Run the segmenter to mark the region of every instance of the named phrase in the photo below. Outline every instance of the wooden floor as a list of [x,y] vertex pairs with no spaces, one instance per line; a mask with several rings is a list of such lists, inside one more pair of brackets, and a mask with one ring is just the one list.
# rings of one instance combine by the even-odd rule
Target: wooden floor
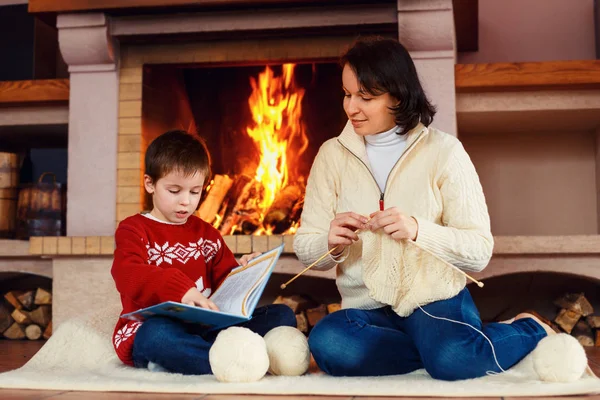
[[[58,400],[77,399],[94,400],[99,399],[140,400],[144,399],[203,400],[231,400],[235,399],[248,400],[256,400],[260,399],[273,400],[281,399],[292,400],[340,400],[363,399],[381,400],[390,399],[382,397],[346,396],[279,396],[257,395],[213,395],[191,394],[160,394],[138,393],[106,392],[95,392],[20,390],[0,389],[0,399],[4,400],[23,399],[31,400],[46,399]],[[12,341],[0,339],[0,373],[18,368],[26,363],[39,349],[43,345],[43,341]],[[590,364],[596,375],[600,376],[600,347],[586,348]],[[600,400],[600,395],[593,396],[572,396],[568,399]],[[566,397],[547,397],[554,400],[567,399]],[[507,400],[511,398],[496,398],[488,398],[494,400]],[[522,397],[513,399],[527,399]],[[540,396],[535,399],[544,399]]]

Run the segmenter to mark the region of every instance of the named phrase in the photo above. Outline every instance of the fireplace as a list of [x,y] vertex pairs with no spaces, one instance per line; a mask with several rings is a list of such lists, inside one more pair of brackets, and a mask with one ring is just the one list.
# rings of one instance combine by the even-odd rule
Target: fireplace
[[[251,92],[251,81],[270,68],[276,77],[282,75],[283,64],[294,64],[295,83],[304,91],[302,119],[309,145],[301,156],[292,150],[304,147],[297,143],[286,152],[296,158],[293,164],[288,163],[288,183],[300,185],[301,193],[316,151],[323,142],[339,134],[345,123],[342,107],[341,72],[336,60],[359,35],[381,35],[400,39],[411,53],[427,92],[438,108],[437,124],[449,133],[456,134],[454,69],[456,49],[452,0],[399,1],[395,0],[220,0],[208,2],[189,2],[188,7],[144,2],[148,7],[115,2],[106,10],[101,6],[43,2],[55,12],[61,53],[69,68],[70,78],[68,172],[67,238],[35,238],[29,245],[29,254],[51,256],[56,297],[54,317],[57,324],[71,316],[86,312],[117,298],[109,273],[117,223],[149,207],[142,184],[144,153],[150,141],[163,132],[175,128],[196,132],[205,138],[214,157],[215,185],[217,175],[230,177],[235,182],[241,174],[256,179],[257,145],[247,134],[253,120],[248,103]],[[273,291],[265,290],[265,299],[275,296],[280,283],[304,268],[293,254],[293,224],[286,223],[269,228],[241,224],[223,235],[225,243],[238,255],[285,245],[273,278]],[[324,272],[309,271],[286,290],[286,294],[317,292],[325,297],[317,300],[323,304],[337,301],[334,278],[336,270]],[[227,211],[220,202],[208,216],[225,220]],[[299,213],[300,199],[291,205],[291,214]],[[88,280],[96,281],[94,293],[89,293]],[[216,194],[214,184],[203,198]]]
[[[147,144],[166,129],[184,129],[202,137],[206,142],[212,157],[213,178],[205,193],[197,214],[220,231],[222,235],[245,234],[292,234],[297,228],[302,207],[306,180],[313,160],[320,145],[326,140],[340,133],[347,119],[342,108],[341,69],[336,62],[299,62],[295,63],[260,65],[197,65],[185,66],[153,65],[144,67],[142,102],[142,143]],[[178,120],[172,121],[161,109],[168,114],[181,116]],[[143,208],[150,209],[149,197],[145,196]]]
[[[203,93],[192,89],[192,85],[225,86],[230,80],[243,90],[249,91],[249,81],[268,66],[276,71],[284,64],[295,64],[296,81],[306,90],[303,118],[310,144],[300,162],[292,166],[306,171],[321,143],[339,133],[343,125],[338,59],[351,43],[360,35],[378,35],[399,38],[410,50],[426,90],[438,108],[437,122],[447,132],[456,133],[454,72],[455,46],[452,0],[430,0],[415,2],[390,0],[294,1],[273,0],[268,2],[251,0],[243,2],[224,1],[183,10],[177,8],[122,10],[120,6],[109,11],[57,15],[61,52],[68,65],[71,79],[71,111],[69,153],[69,197],[71,205],[67,210],[68,236],[112,235],[119,221],[145,208],[144,193],[141,185],[143,156],[149,140],[168,129],[193,127],[206,138],[215,159],[215,173],[227,173],[223,160],[228,138],[200,111]],[[90,170],[101,171],[101,178],[92,183],[88,178]],[[247,91],[241,98],[232,99],[245,106],[240,111],[247,112]],[[94,93],[94,107],[85,106],[90,93]],[[241,114],[227,118],[227,123],[233,123]],[[424,30],[420,28],[435,23],[436,29]],[[152,76],[166,76],[162,84]],[[101,193],[94,189],[98,183],[105,189]],[[188,98],[188,105],[178,103],[183,98]],[[329,103],[327,107],[320,106],[318,100]],[[106,133],[118,132],[116,138]]]

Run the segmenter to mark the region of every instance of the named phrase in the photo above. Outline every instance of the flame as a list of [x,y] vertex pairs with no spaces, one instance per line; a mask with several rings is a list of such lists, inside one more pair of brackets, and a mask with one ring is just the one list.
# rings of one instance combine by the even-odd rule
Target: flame
[[[287,185],[290,178],[288,163],[293,162],[308,148],[308,139],[305,133],[304,125],[301,121],[302,111],[301,104],[305,90],[295,86],[294,75],[295,64],[283,64],[282,69],[282,75],[276,77],[272,69],[267,66],[263,72],[259,74],[258,79],[251,77],[250,81],[252,92],[248,100],[253,120],[253,126],[247,128],[247,132],[257,145],[260,152],[260,160],[256,170],[255,179],[263,185],[264,192],[258,204],[263,216],[273,203],[278,192]],[[294,141],[293,160],[288,160],[288,147]],[[266,234],[270,234],[267,227]]]

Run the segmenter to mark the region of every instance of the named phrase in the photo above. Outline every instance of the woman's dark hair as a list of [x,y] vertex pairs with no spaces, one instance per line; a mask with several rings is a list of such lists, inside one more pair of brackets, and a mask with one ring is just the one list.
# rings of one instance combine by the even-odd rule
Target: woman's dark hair
[[400,103],[391,109],[395,116],[395,123],[401,127],[399,134],[405,134],[415,127],[420,122],[429,127],[437,110],[428,100],[420,83],[414,63],[407,50],[396,40],[378,37],[359,38],[341,58],[340,63],[342,67],[348,64],[357,77],[359,85],[365,92],[375,96],[388,93]]
[[192,175],[198,172],[205,173],[207,182],[210,181],[210,167],[211,161],[209,152],[204,142],[198,135],[189,133],[182,130],[172,130],[166,132],[159,136],[151,142],[146,151],[145,158],[145,173],[155,182],[171,172],[178,171],[186,175]]

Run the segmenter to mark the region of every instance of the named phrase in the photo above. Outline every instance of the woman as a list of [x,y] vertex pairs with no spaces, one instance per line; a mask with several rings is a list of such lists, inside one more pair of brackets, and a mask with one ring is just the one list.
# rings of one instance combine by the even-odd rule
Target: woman
[[308,181],[302,222],[294,241],[295,251],[301,261],[308,265],[333,248],[332,253],[316,265],[314,269],[338,268],[337,283],[342,299],[342,310],[327,316],[314,327],[309,338],[310,348],[319,367],[329,375],[354,376],[401,374],[424,368],[436,379],[451,380],[472,378],[509,368],[531,351],[551,329],[529,314],[520,314],[512,324],[494,323],[483,327],[477,310],[467,289],[465,277],[449,265],[468,271],[480,271],[487,265],[492,254],[493,244],[488,213],[481,185],[471,160],[457,138],[430,127],[435,112],[420,84],[413,61],[404,47],[395,40],[372,38],[358,41],[342,58],[343,107],[350,121],[339,136],[324,143],[315,159]]

